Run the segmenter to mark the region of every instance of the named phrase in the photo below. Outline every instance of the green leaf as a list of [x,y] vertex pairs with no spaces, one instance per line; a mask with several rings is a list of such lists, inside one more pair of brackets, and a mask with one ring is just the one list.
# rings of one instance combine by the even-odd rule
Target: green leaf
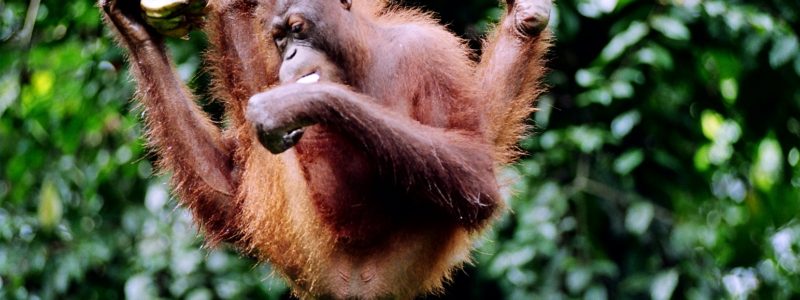
[[691,35],[689,29],[680,21],[674,18],[667,16],[661,16],[651,17],[650,23],[652,28],[660,32],[668,38],[675,40],[682,41],[686,41],[690,39]]
[[797,55],[799,46],[798,39],[796,36],[790,35],[786,35],[784,36],[776,37],[775,42],[769,54],[769,59],[770,65],[774,68],[778,68],[784,65]]
[[[797,75],[800,75],[800,54],[799,52],[794,61],[794,68]],[[0,113],[1,115],[2,111],[0,108]]]
[[706,1],[702,4],[704,4],[704,9],[707,14],[713,17],[715,17],[720,15],[726,11],[727,7],[726,8],[726,3],[723,1],[715,1],[711,0],[713,1]]
[[625,221],[625,226],[628,231],[637,235],[642,235],[649,228],[654,216],[654,209],[653,205],[647,202],[638,202],[630,206],[626,214]]
[[46,230],[52,230],[61,220],[63,213],[63,207],[61,198],[55,185],[52,181],[46,179],[42,185],[39,197],[38,218],[40,225]]
[[722,125],[724,121],[721,115],[713,111],[707,110],[702,112],[701,119],[701,126],[703,134],[710,140],[715,140],[717,133]]
[[612,103],[613,99],[611,92],[607,88],[603,87],[590,90],[586,92],[579,94],[577,99],[580,106],[587,106],[593,103],[602,104],[600,105],[607,106]]
[[499,276],[510,269],[522,267],[536,257],[537,253],[536,249],[529,247],[519,247],[519,248],[507,250],[499,254],[493,262],[493,264],[488,271],[496,276]]
[[590,87],[594,85],[602,79],[598,73],[602,70],[594,69],[581,69],[576,72],[575,77],[576,83],[582,87]]
[[655,67],[659,67],[664,69],[669,70],[673,69],[673,61],[672,56],[669,51],[662,47],[657,45],[651,45],[641,49],[636,55],[636,59],[641,63],[651,65]]
[[666,300],[671,299],[676,287],[677,287],[679,276],[678,272],[674,268],[664,272],[659,273],[654,279],[651,285],[650,292],[652,300]]
[[579,12],[583,15],[587,17],[593,18],[597,18],[605,14],[612,12],[617,6],[617,0],[580,0],[577,4],[577,8]]
[[728,104],[734,104],[734,103],[738,97],[739,89],[738,81],[733,78],[726,78],[720,81],[720,91],[723,97]]
[[614,163],[614,170],[619,174],[624,176],[629,174],[630,172],[641,164],[644,158],[644,154],[641,150],[635,149],[627,152],[620,156]]
[[626,30],[616,35],[612,39],[602,51],[600,57],[602,61],[609,62],[619,58],[626,50],[640,41],[649,33],[649,28],[646,23],[639,21],[634,21]]
[[591,270],[587,268],[583,267],[576,267],[567,273],[566,281],[566,285],[568,289],[571,293],[578,293],[583,291],[591,282],[593,276]]
[[751,168],[751,175],[755,185],[763,190],[768,191],[779,181],[782,175],[783,160],[783,156],[780,144],[779,142],[772,138],[765,138],[759,145],[754,164]]
[[772,32],[776,26],[775,21],[770,15],[763,13],[759,12],[757,13],[753,13],[749,14],[748,20],[752,26],[762,32]]
[[800,164],[800,151],[796,148],[792,148],[789,153],[787,157],[787,160],[791,166],[795,167],[796,165],[797,167],[799,162]]
[[612,134],[615,138],[620,139],[624,137],[639,123],[641,119],[641,115],[638,111],[634,110],[625,113],[617,117],[612,121],[611,126],[611,130]]
[[156,299],[157,292],[154,284],[153,279],[150,275],[146,274],[139,274],[128,279],[125,283],[124,292],[127,299]]
[[579,126],[581,127],[576,127],[569,131],[569,137],[573,143],[577,145],[582,152],[586,153],[590,153],[595,151],[601,148],[604,142],[603,131],[598,129],[584,126]]
[[13,71],[0,77],[0,116],[2,116],[5,110],[19,97],[20,91],[20,86],[19,81],[17,76],[13,75]]
[[609,88],[613,97],[617,99],[621,99],[632,98],[634,91],[634,89],[630,82],[624,81],[618,81],[620,80],[612,82]]

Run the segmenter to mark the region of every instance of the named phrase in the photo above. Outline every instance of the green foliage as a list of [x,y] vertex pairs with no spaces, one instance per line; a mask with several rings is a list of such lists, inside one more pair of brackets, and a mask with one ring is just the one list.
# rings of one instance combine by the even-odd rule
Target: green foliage
[[[531,154],[501,174],[512,213],[505,215],[481,243],[475,265],[451,285],[450,297],[525,299],[552,298],[618,299],[637,298],[751,298],[784,299],[800,297],[800,81],[799,5],[795,1],[771,0],[758,2],[711,0],[704,1],[560,0],[551,22],[557,38],[552,55],[551,92],[539,101],[539,111],[531,118],[537,129],[521,146]],[[43,1],[26,28],[26,15],[32,1],[0,1],[0,298],[21,299],[83,298],[94,299],[132,298],[285,298],[287,288],[264,267],[224,249],[204,250],[187,214],[169,195],[163,177],[153,173],[152,156],[144,145],[136,108],[131,103],[132,86],[120,50],[114,46],[91,0]],[[424,5],[438,12],[451,28],[473,39],[503,13],[492,0],[471,0],[455,8],[446,0],[404,1],[408,5]],[[202,92],[208,80],[199,70],[202,36],[196,35],[190,40],[171,43],[181,76]]]
[[[177,202],[170,199],[163,179],[153,175],[153,168],[142,139],[142,128],[129,100],[133,90],[121,54],[101,24],[99,12],[90,1],[46,1],[40,6],[29,50],[26,34],[22,31],[28,3],[21,1],[0,2],[0,37],[3,43],[0,52],[0,211],[0,299],[46,299],[61,298],[112,299],[117,298],[144,299],[156,297],[200,299],[277,297],[287,290],[266,266],[254,267],[254,262],[225,250],[205,251],[186,211],[175,208]],[[200,47],[195,44],[182,43],[175,46],[181,72],[189,77],[198,70],[199,58],[190,59]]]
[[800,107],[799,70],[793,64],[798,58],[796,5],[782,0],[757,5],[734,1],[560,1],[558,6],[551,94],[540,103],[536,134],[522,144],[532,154],[510,171],[523,180],[512,187],[519,192],[510,203],[516,213],[506,216],[488,240],[499,241],[481,250],[478,274],[499,285],[506,297],[517,299],[561,297],[594,299],[643,298],[666,299],[670,298],[715,299],[719,297],[785,299],[799,295],[796,215],[800,206],[800,171],[797,152],[800,136],[797,124]]

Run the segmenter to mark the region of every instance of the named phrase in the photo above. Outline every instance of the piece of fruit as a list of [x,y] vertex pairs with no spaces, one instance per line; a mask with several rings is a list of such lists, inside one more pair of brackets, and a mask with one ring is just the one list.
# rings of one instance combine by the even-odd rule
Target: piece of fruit
[[178,13],[185,8],[190,4],[189,0],[141,0],[140,5],[144,13],[147,17],[154,18],[167,18]]
[[148,24],[155,28],[160,32],[164,31],[171,30],[181,27],[188,27],[186,17],[182,15],[179,15],[174,17],[168,18],[148,18]]
[[172,37],[184,37],[193,29],[202,24],[204,16],[206,4],[206,0],[141,0],[140,4],[142,11],[142,15],[148,25],[152,27],[161,34]]

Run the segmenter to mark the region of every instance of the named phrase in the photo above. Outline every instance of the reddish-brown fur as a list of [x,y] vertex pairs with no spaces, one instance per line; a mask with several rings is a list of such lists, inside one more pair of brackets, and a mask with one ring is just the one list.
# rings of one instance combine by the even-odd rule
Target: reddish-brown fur
[[[190,208],[212,244],[226,240],[276,266],[300,297],[410,298],[418,294],[439,290],[454,268],[468,261],[472,242],[501,206],[493,171],[515,157],[514,146],[525,130],[524,123],[541,88],[539,80],[544,73],[544,55],[549,44],[549,33],[525,34],[526,10],[532,1],[514,5],[488,39],[480,63],[473,63],[463,42],[441,27],[428,13],[388,6],[384,1],[355,1],[350,11],[357,16],[357,26],[331,34],[348,86],[334,83],[276,85],[281,59],[270,39],[267,17],[277,14],[274,1],[211,1],[206,29],[212,48],[206,56],[214,76],[214,96],[225,100],[226,126],[221,133],[191,100],[191,95],[173,72],[161,37],[140,24],[135,2],[101,2],[109,22],[118,32],[118,41],[129,50],[131,66],[139,87],[137,97],[144,107],[150,142],[159,154],[161,170],[172,171],[173,186],[183,204]],[[301,116],[314,119],[318,125],[311,126],[295,148],[277,156],[270,153],[258,142],[252,122],[248,121],[248,99],[262,91],[267,104],[256,107],[261,115],[284,121]]]

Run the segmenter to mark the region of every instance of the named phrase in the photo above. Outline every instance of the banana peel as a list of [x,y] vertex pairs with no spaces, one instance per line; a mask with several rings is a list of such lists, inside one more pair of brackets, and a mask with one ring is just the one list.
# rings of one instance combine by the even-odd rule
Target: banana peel
[[161,34],[172,37],[185,38],[192,29],[200,26],[203,21],[206,4],[206,0],[141,0],[140,5],[145,22]]

